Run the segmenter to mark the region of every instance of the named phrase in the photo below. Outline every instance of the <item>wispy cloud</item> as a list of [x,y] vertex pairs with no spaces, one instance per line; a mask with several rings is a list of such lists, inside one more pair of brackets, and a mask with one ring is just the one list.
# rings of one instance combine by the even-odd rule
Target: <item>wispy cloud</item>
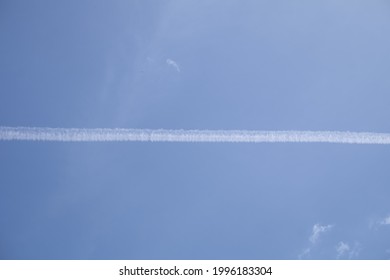
[[332,225],[323,225],[316,223],[318,224],[313,225],[312,232],[309,238],[310,245],[306,248],[302,250],[302,251],[298,256],[299,259],[307,259],[311,257],[312,252],[319,240],[321,235],[322,235],[326,232],[330,231],[334,226]]
[[313,227],[311,237],[310,235],[309,241],[313,244],[315,244],[319,239],[320,235],[321,235],[326,232],[332,229],[333,225],[325,225],[315,224]]
[[341,241],[341,242],[338,243],[336,247],[337,254],[337,258],[339,258],[344,255],[350,250],[350,246],[348,244]]
[[173,60],[168,58],[166,61],[166,63],[170,66],[174,67],[177,72],[181,72],[179,65]]
[[378,223],[381,225],[390,225],[390,214],[389,216],[383,219]]
[[298,259],[305,259],[310,258],[311,248],[309,247],[310,248],[306,248],[298,255]]
[[[217,142],[258,143],[269,142],[273,143],[284,142],[319,142],[334,143],[365,144],[390,144],[390,134],[380,133],[373,133],[318,131],[257,131],[235,130],[178,130],[156,129],[123,129],[97,128],[93,129],[81,128],[56,128],[34,127],[0,127],[0,140],[50,141],[80,142],[129,141],[154,142]],[[319,235],[331,229],[331,225],[324,226],[316,223],[313,228],[313,233],[310,239],[314,243],[318,239]],[[390,224],[390,217],[383,220],[383,224]]]
[[342,258],[346,258],[351,259],[355,258],[359,255],[361,247],[359,243],[355,243],[354,246],[350,246],[348,243],[341,241],[337,244],[336,248],[337,256],[338,259]]
[[390,224],[390,215],[388,215],[388,216],[384,218],[380,218],[372,219],[370,220],[369,225],[368,224],[370,230],[378,230],[384,226],[389,226]]

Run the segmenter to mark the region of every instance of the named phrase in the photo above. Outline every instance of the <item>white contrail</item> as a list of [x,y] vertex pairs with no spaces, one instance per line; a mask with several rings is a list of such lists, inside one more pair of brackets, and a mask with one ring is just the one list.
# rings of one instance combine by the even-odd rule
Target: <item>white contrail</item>
[[155,129],[146,129],[98,128],[94,129],[80,128],[56,128],[34,127],[0,127],[0,140],[48,141],[77,142],[101,142],[124,141],[159,142],[247,142],[255,143],[268,142],[318,142],[337,143],[360,144],[390,144],[390,133],[349,132],[329,131],[259,131],[255,130],[251,131],[243,130],[177,130]]

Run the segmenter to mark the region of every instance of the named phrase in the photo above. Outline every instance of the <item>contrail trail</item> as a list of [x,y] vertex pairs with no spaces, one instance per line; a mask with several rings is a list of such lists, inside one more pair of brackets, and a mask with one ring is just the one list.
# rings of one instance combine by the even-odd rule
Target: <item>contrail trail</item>
[[390,133],[351,132],[329,131],[261,131],[255,130],[251,131],[247,130],[182,130],[150,129],[96,128],[92,129],[82,128],[57,128],[35,127],[0,127],[0,140],[9,141],[15,140],[30,141],[50,141],[73,142],[109,142],[120,141],[161,142],[229,142],[242,143],[246,142],[250,143],[275,142],[318,142],[335,143],[358,144],[390,144]]

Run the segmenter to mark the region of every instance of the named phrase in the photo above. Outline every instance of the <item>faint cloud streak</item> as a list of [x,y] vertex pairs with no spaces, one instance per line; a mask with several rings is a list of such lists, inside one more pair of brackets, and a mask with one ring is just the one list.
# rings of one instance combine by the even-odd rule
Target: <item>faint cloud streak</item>
[[331,230],[333,226],[334,225],[325,225],[315,224],[313,227],[312,234],[309,239],[309,241],[313,244],[315,244],[319,239],[320,235],[326,232]]
[[313,226],[311,235],[310,235],[309,239],[310,245],[301,252],[298,256],[299,259],[307,259],[311,258],[312,252],[318,242],[319,239],[322,234],[331,230],[334,226],[332,225],[322,225],[317,223]]
[[343,258],[352,259],[356,258],[359,255],[361,247],[359,243],[355,243],[355,244],[352,248],[348,243],[341,241],[337,244],[336,249],[337,255],[337,259]]
[[390,225],[390,214],[389,216],[380,221],[380,225]]
[[307,248],[303,250],[301,254],[298,255],[298,258],[301,259],[306,259],[310,257],[311,248]]
[[346,254],[350,249],[350,246],[348,244],[341,241],[340,241],[337,246],[336,248],[337,254],[337,258],[339,258]]
[[173,60],[168,58],[166,61],[166,62],[168,65],[174,67],[177,72],[181,72],[179,65]]

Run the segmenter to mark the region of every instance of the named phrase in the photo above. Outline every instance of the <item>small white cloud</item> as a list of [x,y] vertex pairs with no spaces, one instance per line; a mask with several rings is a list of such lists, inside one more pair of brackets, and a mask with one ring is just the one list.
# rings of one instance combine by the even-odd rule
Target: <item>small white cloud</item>
[[331,230],[334,226],[332,225],[327,225],[315,224],[313,227],[312,232],[309,238],[310,243],[308,247],[301,251],[303,252],[298,255],[299,260],[300,259],[306,259],[310,258],[313,250],[314,249],[316,248],[316,244],[319,239],[320,235],[326,232]]
[[313,227],[312,234],[309,239],[312,244],[315,244],[318,240],[321,234],[326,232],[332,229],[333,227],[333,225],[325,225],[315,224]]
[[357,242],[352,246],[351,246],[347,243],[340,241],[336,247],[337,254],[337,258],[344,258],[353,259],[357,257],[359,255],[361,248],[360,244]]
[[371,221],[369,223],[369,229],[372,230],[379,230],[382,226],[386,226],[390,225],[390,215],[387,216],[387,217],[379,219],[371,219]]
[[174,67],[177,72],[181,72],[180,69],[179,65],[173,60],[168,58],[166,61],[166,63],[170,66]]
[[389,216],[380,221],[380,224],[383,225],[390,225],[390,214]]
[[350,252],[350,246],[348,244],[341,241],[342,242],[339,242],[336,248],[337,254],[337,258],[339,258],[346,254],[349,250]]

